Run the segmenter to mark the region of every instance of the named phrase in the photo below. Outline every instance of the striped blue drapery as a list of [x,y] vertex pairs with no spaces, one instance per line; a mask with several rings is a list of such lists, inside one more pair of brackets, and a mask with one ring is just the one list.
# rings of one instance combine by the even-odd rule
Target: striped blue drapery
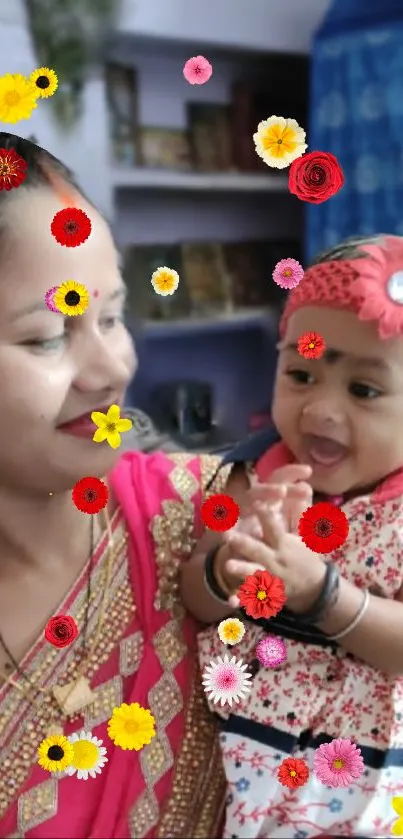
[[337,195],[320,205],[307,205],[306,259],[311,259],[313,255],[351,236],[387,232],[403,235],[403,0],[353,0],[336,0],[314,40],[312,55],[310,120],[307,151],[319,150],[332,152],[342,165],[346,179],[345,185]]

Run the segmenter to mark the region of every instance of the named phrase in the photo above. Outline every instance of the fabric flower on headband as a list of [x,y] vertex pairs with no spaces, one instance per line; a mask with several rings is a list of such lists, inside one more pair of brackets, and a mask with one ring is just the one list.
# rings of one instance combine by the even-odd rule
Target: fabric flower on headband
[[359,272],[359,277],[352,286],[352,290],[362,301],[358,314],[359,319],[363,321],[379,321],[378,333],[381,339],[387,339],[403,333],[403,241],[397,237],[386,237],[381,245],[368,244],[362,247],[369,257],[353,261]]

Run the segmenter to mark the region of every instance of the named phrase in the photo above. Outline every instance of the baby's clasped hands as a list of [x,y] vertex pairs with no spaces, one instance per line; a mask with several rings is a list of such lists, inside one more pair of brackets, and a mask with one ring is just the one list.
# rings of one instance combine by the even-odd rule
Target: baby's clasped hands
[[[286,531],[283,517],[274,508],[257,501],[254,506],[262,529],[262,540],[244,533],[230,532],[226,538],[233,552],[242,556],[243,560],[231,559],[226,562],[226,570],[233,575],[246,577],[258,570],[266,570],[283,580],[287,597],[287,608],[297,613],[308,611],[317,599],[322,589],[326,572],[326,564],[320,555],[313,552],[306,546],[298,535]],[[230,605],[236,608],[240,605],[235,593],[229,600]]]

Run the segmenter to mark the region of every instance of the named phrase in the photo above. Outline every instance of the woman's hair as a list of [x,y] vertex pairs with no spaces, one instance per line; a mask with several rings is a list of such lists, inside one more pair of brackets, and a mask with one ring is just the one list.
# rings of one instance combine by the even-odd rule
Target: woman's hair
[[[350,260],[364,258],[368,255],[365,251],[365,245],[373,244],[377,244],[388,234],[383,234],[379,233],[372,236],[364,237],[352,237],[345,240],[332,248],[322,252],[311,261],[311,266],[331,261]],[[362,246],[363,250],[360,249]]]
[[[76,182],[72,173],[61,161],[32,141],[9,133],[0,132],[0,149],[13,150],[26,161],[27,166],[25,179],[17,191],[42,186],[46,186],[53,190],[59,197],[64,206],[74,206],[79,196],[88,201],[83,192]],[[0,190],[0,235],[8,201],[15,191]]]

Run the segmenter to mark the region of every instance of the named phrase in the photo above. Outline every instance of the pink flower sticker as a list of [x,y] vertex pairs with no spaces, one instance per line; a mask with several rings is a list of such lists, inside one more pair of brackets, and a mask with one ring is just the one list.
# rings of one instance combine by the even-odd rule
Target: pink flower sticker
[[60,311],[57,308],[54,303],[54,296],[57,290],[58,290],[58,286],[56,286],[51,288],[46,292],[45,297],[45,301],[46,305],[50,311],[57,313]]
[[362,774],[364,770],[364,764],[360,749],[352,742],[348,739],[338,738],[329,743],[321,744],[314,754],[314,773],[320,782],[325,785],[334,788],[351,786]]
[[205,84],[210,78],[213,72],[212,64],[203,56],[199,55],[191,58],[185,63],[183,70],[183,74],[187,82],[192,85],[199,84],[197,85]]
[[282,664],[287,659],[287,652],[285,643],[282,639],[272,635],[268,635],[259,641],[256,648],[256,655],[260,663],[265,667],[269,667],[274,668]]
[[304,269],[298,261],[292,258],[287,258],[279,261],[276,265],[272,274],[274,282],[282,288],[291,289],[296,287],[304,277]]

